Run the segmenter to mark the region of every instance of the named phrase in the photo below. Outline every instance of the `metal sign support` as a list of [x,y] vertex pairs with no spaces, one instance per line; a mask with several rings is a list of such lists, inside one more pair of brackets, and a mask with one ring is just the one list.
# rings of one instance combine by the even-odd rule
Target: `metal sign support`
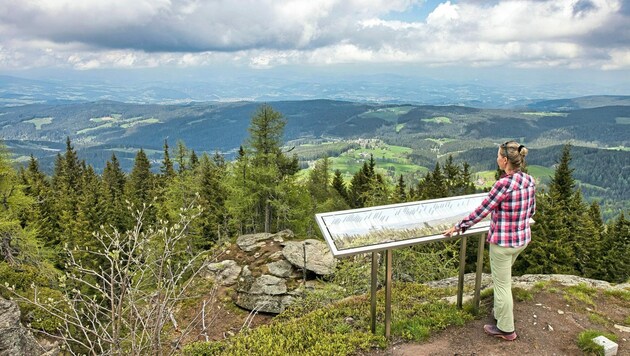
[[[392,272],[393,254],[392,249],[386,249],[385,255],[385,337],[390,339],[391,333],[391,307],[392,285]],[[379,260],[377,251],[372,251],[371,279],[371,329],[372,333],[376,333],[376,300],[378,277],[378,270]],[[479,235],[479,244],[477,253],[476,272],[474,296],[473,303],[475,312],[478,312],[480,304],[480,294],[485,238],[485,234]],[[457,306],[460,310],[463,305],[463,296],[467,237],[462,235],[460,246],[460,255],[458,281],[457,300]]]
[[391,305],[392,283],[392,265],[393,253],[391,249],[387,249],[386,252],[386,267],[385,300],[385,337],[389,340],[391,333]]
[[[477,254],[475,285],[473,304],[475,312],[479,311],[481,281],[483,266],[483,257],[484,251],[485,235],[481,234],[479,238],[479,244]],[[466,245],[467,237],[463,236],[461,239],[458,284],[457,301],[457,306],[460,310],[462,308],[463,300],[464,278],[466,253]]]
[[480,300],[480,296],[481,280],[483,267],[484,247],[485,239],[485,235],[481,234],[479,238],[479,242],[478,246],[476,268],[476,272],[475,289],[473,302],[474,306],[475,313],[479,312]]
[[374,335],[376,332],[376,301],[377,285],[378,263],[378,259],[377,252],[372,252],[371,280],[371,330]]

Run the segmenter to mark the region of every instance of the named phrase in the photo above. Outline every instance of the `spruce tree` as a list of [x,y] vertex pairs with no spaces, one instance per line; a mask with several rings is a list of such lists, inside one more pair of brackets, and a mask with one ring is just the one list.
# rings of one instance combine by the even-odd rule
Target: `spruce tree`
[[178,166],[178,173],[181,173],[180,174],[189,168],[188,165],[187,159],[188,155],[188,148],[187,148],[182,140],[178,140],[176,150],[175,152],[176,156],[176,162]]
[[[134,165],[126,183],[125,194],[135,210],[141,210],[145,204],[147,206],[152,206],[155,193],[155,189],[154,185],[155,181],[151,168],[150,162],[143,149],[140,149],[137,153],[134,161]],[[155,207],[147,209],[147,221],[154,222],[156,217]]]
[[33,199],[24,193],[24,189],[16,172],[11,165],[9,158],[9,152],[0,141],[0,263],[6,263],[14,268],[25,262],[34,262],[33,260],[37,259],[38,249],[38,244],[33,231],[24,228],[21,223],[20,218],[30,211],[33,203]]
[[110,160],[106,162],[102,175],[101,186],[104,208],[107,218],[107,222],[119,231],[123,231],[128,228],[131,228],[132,219],[130,214],[128,214],[125,192],[126,180],[126,176],[120,167],[120,163],[113,152]]
[[406,186],[402,173],[398,179],[396,187],[395,186],[394,202],[403,202],[407,201],[407,197]]
[[569,208],[569,203],[572,199],[575,189],[576,184],[573,175],[574,169],[570,168],[571,156],[570,150],[571,146],[567,144],[563,148],[560,159],[555,170],[555,172],[550,184],[550,195],[564,206],[565,210]]
[[175,172],[172,161],[171,161],[169,152],[169,148],[167,140],[165,138],[163,148],[163,158],[162,165],[160,169],[160,170],[162,177],[168,180],[172,179],[175,175]]
[[609,223],[605,232],[602,247],[602,256],[600,264],[602,271],[600,272],[604,280],[615,283],[626,283],[630,281],[630,222],[622,212],[619,218]]
[[348,193],[341,171],[337,168],[334,173],[332,184],[332,187],[344,201],[348,206],[350,203],[348,197]]

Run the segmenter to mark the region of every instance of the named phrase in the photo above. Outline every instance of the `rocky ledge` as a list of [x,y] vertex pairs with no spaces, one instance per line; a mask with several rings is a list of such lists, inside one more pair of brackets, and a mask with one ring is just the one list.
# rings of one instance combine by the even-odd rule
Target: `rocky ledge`
[[318,276],[325,276],[333,273],[337,262],[327,245],[322,241],[312,239],[302,240],[293,240],[294,236],[291,231],[287,230],[275,234],[263,233],[244,235],[238,237],[235,245],[231,246],[222,257],[220,262],[209,262],[204,265],[202,272],[202,276],[213,279],[223,286],[231,286],[236,290],[235,303],[245,309],[269,313],[280,313],[293,302],[295,297],[301,295],[305,288],[312,288]]

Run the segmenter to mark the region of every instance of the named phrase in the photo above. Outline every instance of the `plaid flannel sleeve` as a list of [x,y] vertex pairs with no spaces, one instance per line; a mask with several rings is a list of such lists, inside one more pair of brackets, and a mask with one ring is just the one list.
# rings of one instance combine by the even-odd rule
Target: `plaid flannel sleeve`
[[464,233],[469,228],[483,219],[490,213],[497,208],[497,207],[502,201],[506,199],[508,187],[502,179],[494,184],[488,195],[476,209],[465,218],[455,225],[456,229]]

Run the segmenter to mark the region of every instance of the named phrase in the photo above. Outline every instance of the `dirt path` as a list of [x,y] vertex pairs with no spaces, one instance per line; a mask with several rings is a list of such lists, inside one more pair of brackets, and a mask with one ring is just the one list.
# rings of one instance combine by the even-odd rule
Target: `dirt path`
[[583,355],[577,344],[578,334],[587,329],[594,329],[609,332],[618,336],[618,356],[630,355],[630,333],[613,328],[615,324],[622,324],[630,314],[630,302],[599,296],[593,299],[593,304],[567,302],[561,293],[544,291],[532,294],[534,299],[515,303],[515,325],[518,336],[517,340],[510,342],[486,335],[483,331],[483,325],[494,321],[490,316],[475,320],[462,327],[449,328],[433,336],[424,343],[396,343],[388,349],[374,352],[369,355],[394,355],[398,356],[437,355]]

